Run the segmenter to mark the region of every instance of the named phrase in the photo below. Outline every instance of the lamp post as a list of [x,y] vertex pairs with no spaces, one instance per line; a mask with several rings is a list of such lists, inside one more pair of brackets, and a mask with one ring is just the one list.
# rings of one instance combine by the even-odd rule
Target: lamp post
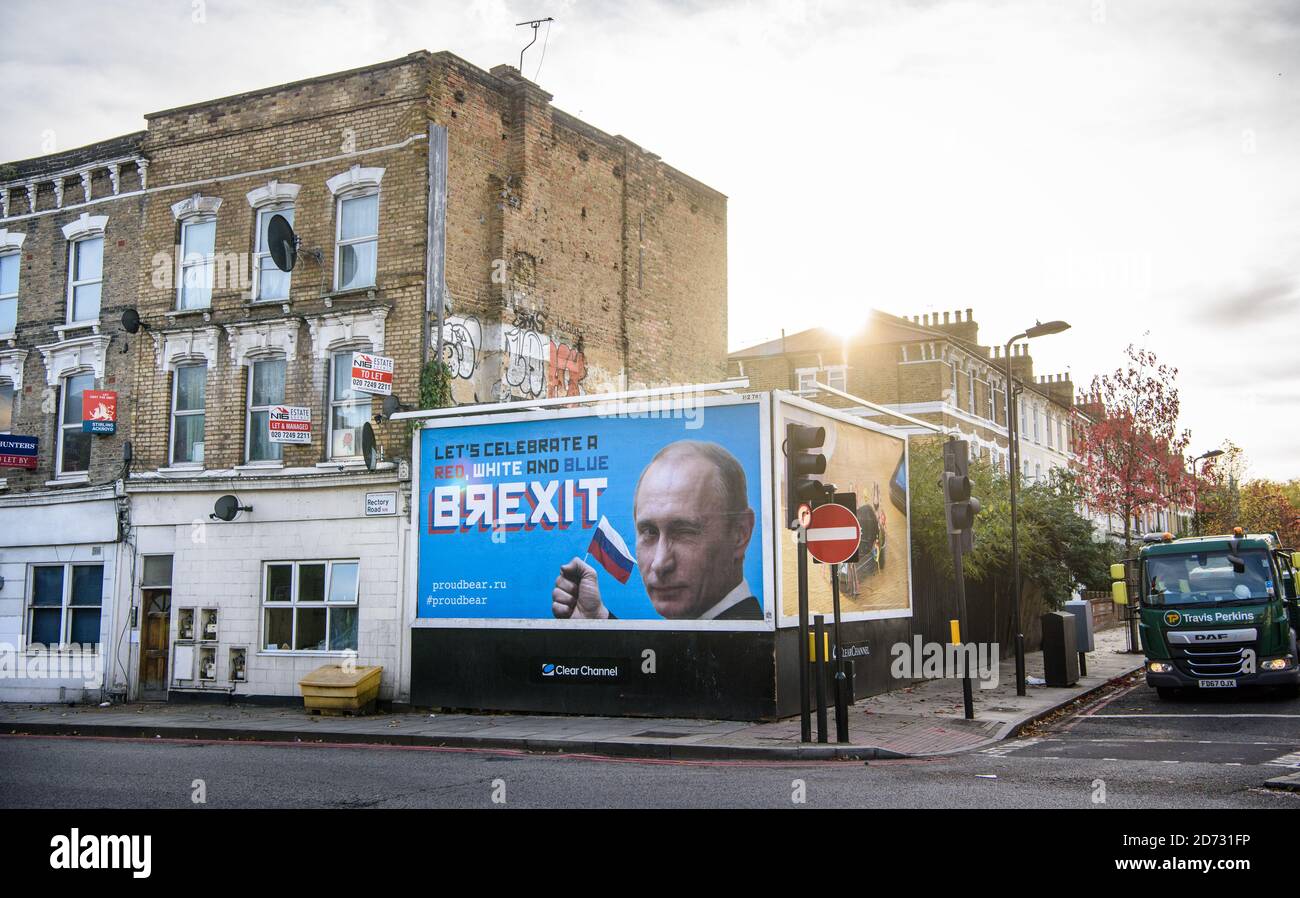
[[1196,536],[1201,536],[1201,521],[1199,515],[1199,480],[1196,469],[1197,462],[1214,458],[1224,454],[1224,450],[1220,449],[1210,450],[1195,458],[1190,460],[1190,469],[1193,481],[1194,494],[1193,503],[1193,529]]
[[1024,637],[1021,631],[1020,585],[1017,520],[1017,485],[1021,468],[1019,445],[1019,428],[1015,414],[1011,360],[1011,348],[1016,341],[1063,332],[1071,326],[1067,322],[1057,320],[1046,323],[1039,322],[1007,341],[1004,354],[1006,378],[1008,445],[1011,460],[1010,469],[1010,505],[1012,552],[1012,573],[1013,595],[1012,607],[1016,668],[1016,688],[1018,696],[1026,696],[1026,682]]

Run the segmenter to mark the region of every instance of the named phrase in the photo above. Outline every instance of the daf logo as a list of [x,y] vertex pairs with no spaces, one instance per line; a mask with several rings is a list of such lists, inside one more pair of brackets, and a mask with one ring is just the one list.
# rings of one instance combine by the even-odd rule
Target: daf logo
[[1181,614],[1177,611],[1168,611],[1164,617],[1165,623],[1170,626],[1177,626],[1181,621]]
[[1215,633],[1197,633],[1193,635],[1193,638],[1199,641],[1225,640],[1229,638],[1229,633],[1217,632]]

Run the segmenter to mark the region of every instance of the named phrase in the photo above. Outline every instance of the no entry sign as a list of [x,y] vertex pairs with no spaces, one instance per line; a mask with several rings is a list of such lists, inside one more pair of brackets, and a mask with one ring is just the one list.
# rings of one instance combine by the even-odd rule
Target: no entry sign
[[856,515],[846,506],[832,503],[821,505],[813,509],[810,523],[805,531],[809,554],[818,561],[828,564],[840,564],[850,559],[858,549],[861,534]]

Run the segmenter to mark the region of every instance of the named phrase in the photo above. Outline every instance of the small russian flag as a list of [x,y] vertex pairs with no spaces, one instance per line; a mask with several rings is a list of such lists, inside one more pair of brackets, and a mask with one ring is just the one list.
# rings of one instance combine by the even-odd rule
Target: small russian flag
[[636,563],[634,558],[621,537],[604,516],[602,515],[587,551],[602,565],[607,572],[621,583],[626,583]]

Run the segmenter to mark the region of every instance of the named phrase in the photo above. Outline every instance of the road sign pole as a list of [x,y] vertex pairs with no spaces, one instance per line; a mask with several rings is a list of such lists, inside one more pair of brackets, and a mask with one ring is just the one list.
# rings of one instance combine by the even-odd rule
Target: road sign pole
[[824,615],[819,614],[814,617],[815,644],[814,653],[816,661],[814,674],[816,690],[817,716],[817,743],[828,743],[828,721],[826,687],[826,670],[825,645],[826,635]]
[[831,574],[833,605],[833,620],[835,652],[834,656],[835,672],[836,733],[837,743],[849,743],[847,697],[847,679],[844,668],[843,645],[841,638],[841,617],[839,579],[840,564],[831,564]]
[[963,554],[960,543],[960,537],[950,535],[950,542],[952,549],[961,641],[958,647],[961,654],[963,666],[963,693],[964,715],[966,719],[974,719],[972,687],[967,662],[970,656],[965,649],[968,638],[963,566]]
[[809,638],[808,615],[809,609],[808,586],[808,552],[806,538],[806,528],[801,525],[798,531],[798,631],[799,653],[799,683],[801,718],[801,742],[808,743],[812,741],[808,675],[809,669]]

